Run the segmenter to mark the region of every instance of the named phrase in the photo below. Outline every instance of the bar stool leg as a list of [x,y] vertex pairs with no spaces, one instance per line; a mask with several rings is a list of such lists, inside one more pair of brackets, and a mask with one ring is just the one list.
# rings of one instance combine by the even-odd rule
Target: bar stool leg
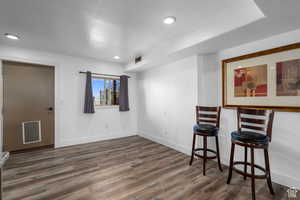
[[232,176],[233,161],[234,157],[235,144],[232,142],[231,147],[230,162],[229,168],[229,172],[227,182],[227,184],[231,184],[230,183]]
[[192,165],[194,157],[195,145],[196,138],[196,134],[193,134],[193,141],[192,148],[191,157],[189,165]]
[[206,173],[206,166],[207,152],[207,136],[203,136],[203,174],[205,177]]
[[250,147],[251,151],[251,182],[252,196],[252,200],[253,200],[257,199],[255,197],[255,166],[254,168],[255,163],[253,162],[255,162],[254,153],[254,148],[252,147]]
[[269,157],[268,153],[268,149],[267,148],[265,149],[264,150],[265,163],[266,171],[267,181],[269,189],[271,194],[273,195],[275,194],[272,186],[271,175],[270,170]]
[[194,134],[193,139],[193,143],[191,156],[190,165],[194,164],[193,163],[195,151],[195,147],[196,137],[198,135]]
[[218,165],[221,172],[223,172],[220,159],[219,147],[218,136],[216,136],[216,149],[217,153]]
[[2,181],[3,181],[2,178],[3,180],[2,173],[2,166],[0,169],[0,200],[2,200],[3,194],[3,188]]
[[[248,151],[247,153],[247,148],[245,145],[244,149],[245,153],[244,158],[245,160],[244,171],[245,175],[247,172],[247,157]],[[248,176],[244,175],[244,180],[248,179],[247,178],[247,177]]]

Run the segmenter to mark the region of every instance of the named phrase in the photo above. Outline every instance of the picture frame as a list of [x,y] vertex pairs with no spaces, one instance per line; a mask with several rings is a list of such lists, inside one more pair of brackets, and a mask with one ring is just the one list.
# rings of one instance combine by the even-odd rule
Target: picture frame
[[240,107],[260,109],[270,109],[278,111],[296,112],[300,112],[300,43],[296,43],[288,45],[240,56],[222,60],[222,103],[224,108],[235,108]]

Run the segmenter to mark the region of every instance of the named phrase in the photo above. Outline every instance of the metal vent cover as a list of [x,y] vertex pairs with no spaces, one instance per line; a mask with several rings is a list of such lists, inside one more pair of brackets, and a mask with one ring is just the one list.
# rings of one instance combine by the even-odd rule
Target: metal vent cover
[[39,120],[37,121],[32,121],[22,122],[22,128],[23,140],[23,144],[29,144],[41,142],[41,121]]

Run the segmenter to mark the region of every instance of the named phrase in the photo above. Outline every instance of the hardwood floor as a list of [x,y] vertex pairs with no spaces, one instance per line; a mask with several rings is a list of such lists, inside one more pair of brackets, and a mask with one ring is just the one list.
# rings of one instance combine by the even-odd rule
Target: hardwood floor
[[[201,160],[195,159],[193,165],[189,167],[189,157],[176,151],[138,136],[124,138],[56,149],[50,149],[12,155],[4,170],[4,200],[35,200],[39,199],[48,200],[164,200],[242,200],[251,199],[250,180],[244,181],[243,177],[234,173],[231,185],[226,184],[228,168],[222,173],[218,170],[217,163],[213,161],[208,161],[207,166],[206,176],[202,176],[202,169]],[[273,199],[287,199],[286,188],[274,183],[276,197],[270,195],[265,181],[258,181],[256,195],[258,199],[264,200]]]

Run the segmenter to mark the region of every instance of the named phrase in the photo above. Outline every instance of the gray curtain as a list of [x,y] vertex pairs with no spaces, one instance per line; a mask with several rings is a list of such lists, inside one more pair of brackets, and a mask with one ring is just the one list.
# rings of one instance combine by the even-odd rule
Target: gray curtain
[[86,76],[86,81],[85,96],[84,109],[84,113],[92,113],[96,112],[94,110],[94,99],[92,89],[92,76],[90,71],[87,71]]
[[124,75],[120,76],[120,83],[119,100],[119,111],[129,111],[129,107],[128,90],[128,76]]

